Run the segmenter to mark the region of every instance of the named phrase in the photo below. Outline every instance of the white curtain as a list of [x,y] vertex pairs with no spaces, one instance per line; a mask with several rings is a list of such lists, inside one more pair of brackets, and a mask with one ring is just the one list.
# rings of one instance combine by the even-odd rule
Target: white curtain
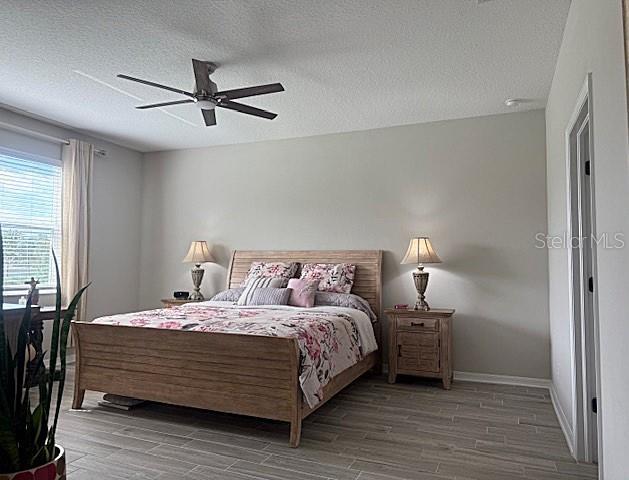
[[[94,152],[94,146],[88,143],[72,139],[69,145],[64,145],[62,152],[63,199],[62,208],[62,227],[61,284],[64,306],[68,304],[78,289],[87,284],[89,280],[89,263],[88,259],[90,222],[92,171]],[[86,321],[86,316],[88,295],[86,291],[81,300],[77,310],[76,319]]]

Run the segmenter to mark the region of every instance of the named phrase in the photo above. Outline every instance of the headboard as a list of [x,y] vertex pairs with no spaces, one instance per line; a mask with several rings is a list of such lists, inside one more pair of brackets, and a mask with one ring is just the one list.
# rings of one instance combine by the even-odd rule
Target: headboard
[[373,311],[379,317],[381,313],[381,275],[382,251],[378,250],[314,250],[292,251],[258,251],[236,250],[233,254],[227,277],[227,288],[237,288],[244,279],[252,262],[256,261],[279,262],[319,263],[348,263],[357,265],[352,292],[368,301]]

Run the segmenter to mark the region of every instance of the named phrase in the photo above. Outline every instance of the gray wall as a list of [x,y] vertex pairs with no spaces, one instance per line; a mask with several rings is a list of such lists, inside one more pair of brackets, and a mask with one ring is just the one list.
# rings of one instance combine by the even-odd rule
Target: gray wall
[[296,139],[146,154],[143,163],[143,209],[140,307],[158,307],[160,298],[191,287],[189,266],[181,263],[191,239],[209,240],[221,265],[208,266],[203,293],[210,295],[223,287],[231,249],[384,249],[384,305],[415,301],[410,266],[398,265],[412,234],[429,234],[444,264],[433,267],[427,295],[431,305],[456,308],[455,335],[455,368],[463,371],[549,378],[549,341],[547,301],[547,251],[534,248],[534,234],[546,230],[545,129],[543,110],[529,112]]
[[[93,193],[90,249],[89,254],[91,286],[89,290],[88,315],[89,319],[108,314],[136,310],[138,306],[141,196],[141,182],[142,165],[140,153],[77,132],[62,128],[0,108],[0,121],[23,127],[61,138],[77,138],[86,140],[107,151],[107,156],[95,156],[93,176]],[[39,140],[5,130],[0,127],[0,145],[17,150],[59,158],[61,145]]]
[[[624,233],[626,241],[629,228],[627,209],[629,202],[629,188],[627,111],[623,52],[621,0],[573,0],[570,10],[547,107],[548,229],[550,233],[559,234],[567,231],[567,185],[565,131],[588,72],[593,74],[593,109],[596,221],[597,233]],[[629,377],[626,371],[629,330],[628,314],[629,310],[629,250],[599,249],[597,253],[600,338],[601,385],[602,389],[600,414],[602,418],[603,450],[602,462],[606,479],[625,479],[629,470],[629,456],[625,453],[629,440],[629,415],[626,410],[629,393]],[[572,399],[572,382],[568,250],[550,250],[549,257],[550,291],[550,317],[552,348],[552,378],[561,406],[569,422],[573,422]]]

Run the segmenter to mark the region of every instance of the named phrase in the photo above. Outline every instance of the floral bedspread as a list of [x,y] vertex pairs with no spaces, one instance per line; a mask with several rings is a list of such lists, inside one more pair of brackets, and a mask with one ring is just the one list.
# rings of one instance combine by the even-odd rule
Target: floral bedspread
[[324,387],[334,376],[358,362],[362,358],[361,339],[354,316],[343,312],[320,311],[313,309],[285,309],[269,307],[244,307],[212,306],[205,304],[188,304],[183,306],[96,318],[95,323],[153,328],[272,336],[297,338],[300,352],[300,384],[307,403],[313,407],[321,401]]

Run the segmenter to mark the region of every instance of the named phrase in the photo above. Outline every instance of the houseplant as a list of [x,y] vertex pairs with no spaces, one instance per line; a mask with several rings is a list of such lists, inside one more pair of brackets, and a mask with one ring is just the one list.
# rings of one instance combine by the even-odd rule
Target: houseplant
[[[9,338],[8,331],[5,327],[4,312],[0,305],[0,480],[53,480],[65,479],[65,461],[63,448],[55,443],[55,436],[65,381],[66,371],[66,349],[70,325],[78,303],[87,286],[80,289],[71,301],[62,317],[60,281],[57,260],[53,253],[56,275],[56,304],[49,358],[48,372],[59,372],[58,389],[54,384],[54,374],[40,375],[36,402],[25,385],[30,385],[32,369],[28,370],[28,361],[32,356],[29,336],[31,320],[31,300],[29,295],[23,317],[17,330],[17,337]],[[2,233],[0,228],[0,293],[3,289],[4,257],[2,245]],[[42,357],[38,366],[42,368],[44,361]],[[61,367],[57,371],[57,359]]]

